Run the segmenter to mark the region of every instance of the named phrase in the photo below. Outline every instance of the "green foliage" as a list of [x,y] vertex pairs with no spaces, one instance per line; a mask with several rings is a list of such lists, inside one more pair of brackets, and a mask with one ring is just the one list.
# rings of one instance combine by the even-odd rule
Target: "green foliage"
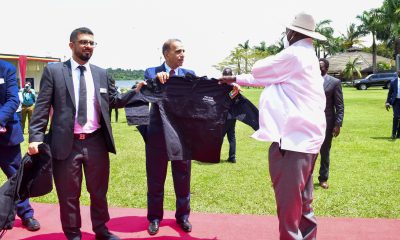
[[357,62],[359,58],[358,57],[354,59],[349,59],[349,60],[346,64],[345,68],[342,72],[342,76],[346,79],[351,80],[353,80],[355,75],[359,78],[361,77],[361,74],[360,69],[357,65]]
[[144,75],[144,70],[139,70],[123,69],[119,68],[115,69],[109,68],[107,70],[114,80],[142,80]]
[[[383,89],[370,89],[366,91],[359,91],[353,88],[343,88],[345,105],[345,116],[340,135],[332,143],[329,189],[325,190],[317,186],[318,180],[319,159],[317,161],[314,172],[314,182],[315,186],[313,206],[317,216],[385,218],[400,218],[400,160],[398,156],[400,140],[390,141],[392,118],[392,112],[387,112],[384,107],[387,91]],[[236,128],[237,150],[237,164],[227,163],[228,143],[224,141],[221,158],[224,159],[218,164],[203,164],[193,160],[191,187],[192,196],[191,207],[194,212],[276,215],[276,204],[268,170],[268,151],[269,143],[257,141],[249,137],[254,130],[238,121]],[[141,208],[146,209],[147,205],[146,194],[147,190],[146,179],[144,142],[134,126],[128,126],[124,117],[124,111],[120,110],[119,123],[112,122],[113,131],[117,149],[117,155],[111,154],[111,171],[108,201],[110,206]],[[170,167],[165,185],[165,209],[175,210],[175,198]],[[245,89],[244,94],[256,105],[262,89]],[[30,199],[35,202],[58,203],[55,190],[44,197]],[[82,205],[89,205],[89,199],[85,186],[83,186],[81,201]],[[22,145],[22,151],[26,152],[28,135],[24,135],[25,141]],[[0,175],[0,183],[5,181],[4,175]]]
[[392,65],[390,63],[386,63],[386,62],[379,61],[377,64],[377,68],[378,72],[383,71],[387,71],[392,69]]

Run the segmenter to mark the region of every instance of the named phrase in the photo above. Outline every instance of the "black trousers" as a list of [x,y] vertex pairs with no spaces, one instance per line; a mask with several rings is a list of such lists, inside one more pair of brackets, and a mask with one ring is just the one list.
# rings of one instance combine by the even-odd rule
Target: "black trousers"
[[105,141],[103,134],[100,132],[93,137],[83,140],[74,139],[73,148],[67,159],[63,160],[53,160],[53,169],[55,184],[59,201],[60,209],[60,216],[63,230],[66,234],[70,231],[78,232],[81,226],[80,203],[81,191],[83,172],[86,180],[86,186],[90,196],[90,212],[93,230],[94,232],[98,232],[104,229],[106,222],[110,219],[108,211],[107,200],[106,195],[108,190],[109,174],[109,157]]
[[[147,217],[149,221],[159,220],[160,222],[163,218],[164,185],[166,179],[168,164],[168,158],[166,149],[155,148],[147,143],[146,146],[146,167],[148,191],[147,196],[148,210]],[[177,222],[181,222],[186,220],[189,218],[190,210],[190,188],[191,166],[191,160],[172,160],[171,163],[172,174],[174,187],[176,198],[176,210],[175,217]]]
[[228,119],[226,122],[226,128],[225,133],[226,133],[229,144],[229,155],[228,160],[229,158],[231,160],[236,159],[236,142],[235,131],[236,119]]
[[[115,122],[118,122],[118,108],[114,108],[115,114]],[[113,108],[109,108],[109,112],[110,120],[111,122],[112,112]]]
[[393,119],[392,132],[392,136],[399,137],[400,137],[400,100],[396,99],[393,105]]
[[333,135],[332,133],[333,129],[331,128],[327,128],[326,131],[325,139],[321,147],[320,152],[320,156],[321,160],[320,164],[319,175],[318,180],[319,178],[319,182],[324,182],[328,180],[329,176],[330,155],[330,151],[332,143]]

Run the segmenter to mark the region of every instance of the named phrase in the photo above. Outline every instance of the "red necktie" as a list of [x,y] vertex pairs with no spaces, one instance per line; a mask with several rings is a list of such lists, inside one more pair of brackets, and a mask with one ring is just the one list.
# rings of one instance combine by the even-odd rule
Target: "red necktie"
[[172,68],[169,73],[169,75],[170,77],[176,74],[175,73],[175,72]]

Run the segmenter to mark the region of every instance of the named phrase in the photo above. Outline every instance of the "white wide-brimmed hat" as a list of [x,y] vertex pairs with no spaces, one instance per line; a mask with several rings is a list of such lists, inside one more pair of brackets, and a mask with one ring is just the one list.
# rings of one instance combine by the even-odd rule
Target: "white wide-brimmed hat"
[[326,37],[319,33],[315,31],[315,26],[316,26],[314,18],[309,14],[302,12],[298,14],[297,14],[291,24],[291,25],[286,26],[287,28],[305,35],[318,40],[325,41],[327,40]]

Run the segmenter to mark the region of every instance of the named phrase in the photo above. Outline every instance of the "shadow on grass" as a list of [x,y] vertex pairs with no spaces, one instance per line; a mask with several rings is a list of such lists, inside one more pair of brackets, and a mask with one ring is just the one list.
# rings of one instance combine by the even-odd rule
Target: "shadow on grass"
[[220,162],[218,163],[212,163],[202,162],[195,160],[192,161],[192,165],[194,162],[194,164],[203,165],[208,165],[223,164],[229,164],[227,165],[236,164],[231,162],[230,162],[225,159],[220,159]]
[[390,138],[392,137],[371,137],[371,139],[378,140],[386,140],[390,142],[393,142],[397,140],[395,139]]

